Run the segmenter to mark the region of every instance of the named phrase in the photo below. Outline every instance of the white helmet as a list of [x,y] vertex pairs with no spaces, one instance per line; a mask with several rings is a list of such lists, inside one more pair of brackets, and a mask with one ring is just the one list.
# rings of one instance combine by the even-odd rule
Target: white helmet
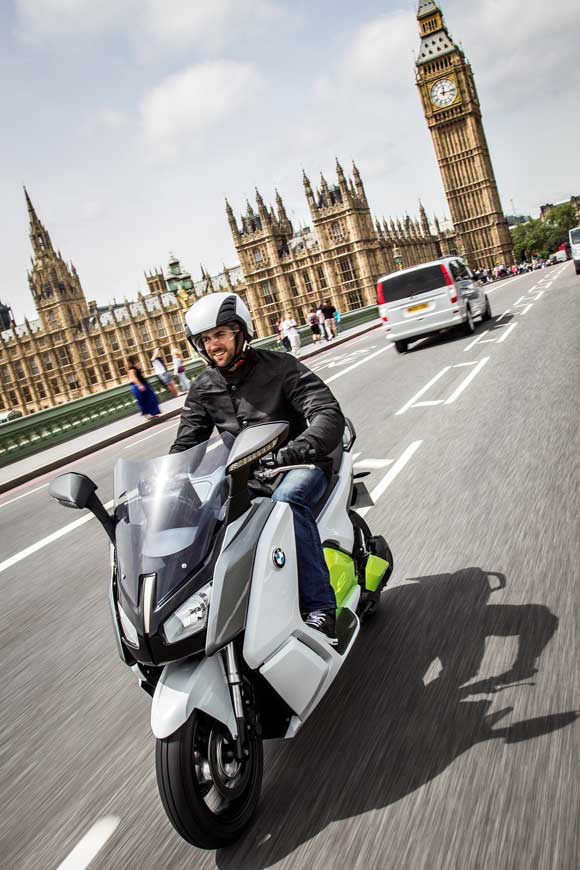
[[197,352],[201,354],[206,360],[211,361],[207,355],[200,339],[202,333],[226,324],[237,324],[241,327],[240,332],[240,340],[237,355],[241,354],[245,343],[254,337],[254,329],[249,311],[243,300],[238,295],[228,292],[213,292],[204,296],[194,303],[185,316],[186,336]]

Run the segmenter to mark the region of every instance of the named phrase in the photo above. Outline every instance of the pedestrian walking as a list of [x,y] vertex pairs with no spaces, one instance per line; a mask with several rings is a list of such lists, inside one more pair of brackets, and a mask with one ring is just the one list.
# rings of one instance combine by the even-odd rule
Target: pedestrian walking
[[336,326],[335,315],[336,309],[329,299],[323,301],[320,307],[320,310],[324,318],[324,327],[326,335],[326,339],[329,341],[336,337]]
[[172,351],[173,374],[178,379],[180,390],[183,392],[189,392],[190,383],[186,374],[184,361],[179,348],[173,346]]
[[160,350],[157,346],[154,350],[151,358],[151,362],[153,369],[159,380],[174,396],[179,396],[179,390],[172,376],[167,369],[161,358]]
[[144,377],[136,361],[132,358],[127,358],[127,372],[131,385],[131,390],[136,401],[141,414],[146,418],[150,420],[160,415],[161,413],[156,395],[149,383]]
[[322,339],[321,330],[319,322],[319,317],[315,309],[312,309],[307,316],[307,323],[310,328],[313,342],[318,342]]
[[283,339],[285,338],[290,342],[291,352],[295,355],[297,354],[301,344],[300,337],[298,332],[297,323],[290,313],[286,313],[285,318],[281,324]]
[[335,330],[336,328],[335,336],[340,331],[340,327],[341,315],[340,311],[336,308],[334,317],[335,323]]

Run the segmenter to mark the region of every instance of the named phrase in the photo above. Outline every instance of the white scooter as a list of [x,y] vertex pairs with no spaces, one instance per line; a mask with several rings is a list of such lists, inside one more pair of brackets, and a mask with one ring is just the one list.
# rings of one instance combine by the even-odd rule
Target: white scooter
[[[181,837],[196,846],[210,850],[232,844],[251,820],[259,798],[263,768],[262,739],[295,736],[336,678],[359,632],[361,616],[371,614],[392,571],[392,556],[383,537],[374,537],[354,509],[371,503],[364,483],[353,480],[351,449],[356,436],[348,420],[342,445],[334,454],[334,470],[326,495],[314,510],[337,602],[337,646],[304,623],[299,607],[297,561],[309,554],[297,554],[291,507],[268,498],[249,498],[248,481],[258,462],[286,442],[287,423],[264,424],[246,429],[235,439],[228,434],[183,452],[141,462],[119,461],[115,468],[115,509],[111,517],[95,494],[96,485],[86,476],[71,472],[53,479],[49,491],[62,505],[92,510],[111,539],[112,574],[110,600],[119,653],[152,698],[151,725],[156,738],[156,765],[159,790],[166,813]],[[271,476],[283,473],[288,467],[265,472]]]

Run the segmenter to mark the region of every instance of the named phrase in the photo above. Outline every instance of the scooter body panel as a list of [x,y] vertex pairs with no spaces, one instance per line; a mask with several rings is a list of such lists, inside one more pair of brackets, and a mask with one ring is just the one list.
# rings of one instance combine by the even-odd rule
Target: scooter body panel
[[303,624],[299,606],[297,565],[295,535],[291,507],[282,502],[276,504],[262,531],[256,551],[246,622],[243,655],[250,668],[257,669],[273,653]]
[[164,669],[155,690],[151,711],[151,727],[156,738],[161,739],[169,737],[185,723],[195,708],[199,709],[225,725],[233,737],[237,737],[237,726],[222,658],[220,654],[214,656],[182,661],[168,664]]
[[352,454],[348,452],[343,452],[338,481],[328,501],[317,519],[320,537],[322,542],[331,541],[335,542],[340,549],[348,553],[352,552],[354,541],[354,532],[348,513],[352,489]]

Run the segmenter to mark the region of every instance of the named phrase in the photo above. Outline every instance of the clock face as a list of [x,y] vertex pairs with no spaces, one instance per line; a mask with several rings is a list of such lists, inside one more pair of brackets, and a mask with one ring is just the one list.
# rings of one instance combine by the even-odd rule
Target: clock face
[[451,105],[456,99],[458,92],[456,83],[450,79],[444,78],[434,83],[430,92],[430,97],[433,105],[439,108],[445,107]]

